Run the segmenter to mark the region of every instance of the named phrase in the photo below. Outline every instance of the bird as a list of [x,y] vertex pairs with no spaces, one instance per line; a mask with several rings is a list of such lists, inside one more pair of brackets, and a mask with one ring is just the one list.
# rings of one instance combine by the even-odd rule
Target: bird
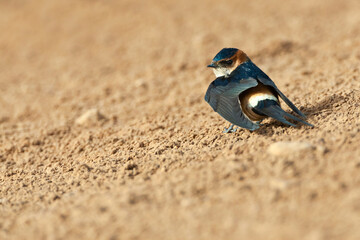
[[[225,119],[231,123],[230,127],[224,129],[224,133],[235,132],[239,127],[247,129],[251,131],[257,130],[261,125],[262,120],[268,117],[275,119],[287,125],[297,126],[285,118],[288,118],[306,125],[313,127],[313,125],[300,118],[285,111],[281,108],[280,102],[280,98],[299,116],[306,119],[306,117],[278,88],[272,80],[258,67],[254,64],[251,60],[243,51],[236,48],[224,48],[213,57],[212,63],[206,67],[212,68],[216,78],[209,86],[205,95],[205,101],[208,102],[212,109]],[[234,128],[235,124],[238,127]]]

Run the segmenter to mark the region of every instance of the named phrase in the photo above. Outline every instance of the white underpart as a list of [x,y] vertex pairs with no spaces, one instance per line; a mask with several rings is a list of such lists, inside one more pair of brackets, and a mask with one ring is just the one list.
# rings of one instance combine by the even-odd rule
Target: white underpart
[[257,106],[259,101],[266,100],[273,100],[277,102],[278,102],[278,100],[275,96],[270,94],[265,94],[265,93],[261,95],[255,95],[249,98],[249,103],[247,104],[251,107],[253,107]]
[[224,68],[220,68],[220,67],[218,68],[213,68],[213,71],[217,78],[218,77],[224,77],[222,76],[228,77],[230,75],[231,71],[231,69]]

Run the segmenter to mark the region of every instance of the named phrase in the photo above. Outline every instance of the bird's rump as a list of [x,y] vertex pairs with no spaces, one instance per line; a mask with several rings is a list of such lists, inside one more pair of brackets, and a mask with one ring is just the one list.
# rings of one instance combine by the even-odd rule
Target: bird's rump
[[289,99],[282,93],[271,79],[259,68],[251,61],[249,61],[239,66],[234,72],[233,76],[244,77],[252,77],[256,79],[263,84],[272,87],[276,92],[290,108],[300,116],[304,118],[306,118],[306,117]]

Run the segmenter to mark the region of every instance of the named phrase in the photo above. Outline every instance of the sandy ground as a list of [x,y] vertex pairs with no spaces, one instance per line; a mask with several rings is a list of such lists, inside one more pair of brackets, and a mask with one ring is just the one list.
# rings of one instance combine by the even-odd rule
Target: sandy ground
[[[360,239],[360,0],[301,1],[157,1],[123,0],[35,1],[0,1],[0,239],[296,239],[303,240]],[[276,83],[279,87],[308,117],[308,121],[317,127],[288,127],[271,120],[265,121],[266,125],[256,132],[242,130],[232,135],[220,132],[228,125],[203,99],[207,86],[215,77],[206,66],[222,47],[235,47],[244,50]],[[283,141],[292,142],[291,147],[275,144]]]

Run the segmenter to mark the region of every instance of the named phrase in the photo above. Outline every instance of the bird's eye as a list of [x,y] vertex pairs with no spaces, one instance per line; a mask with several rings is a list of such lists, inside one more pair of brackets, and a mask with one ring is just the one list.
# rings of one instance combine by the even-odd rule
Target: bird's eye
[[233,62],[232,60],[224,60],[220,62],[221,65],[226,66],[231,66]]

